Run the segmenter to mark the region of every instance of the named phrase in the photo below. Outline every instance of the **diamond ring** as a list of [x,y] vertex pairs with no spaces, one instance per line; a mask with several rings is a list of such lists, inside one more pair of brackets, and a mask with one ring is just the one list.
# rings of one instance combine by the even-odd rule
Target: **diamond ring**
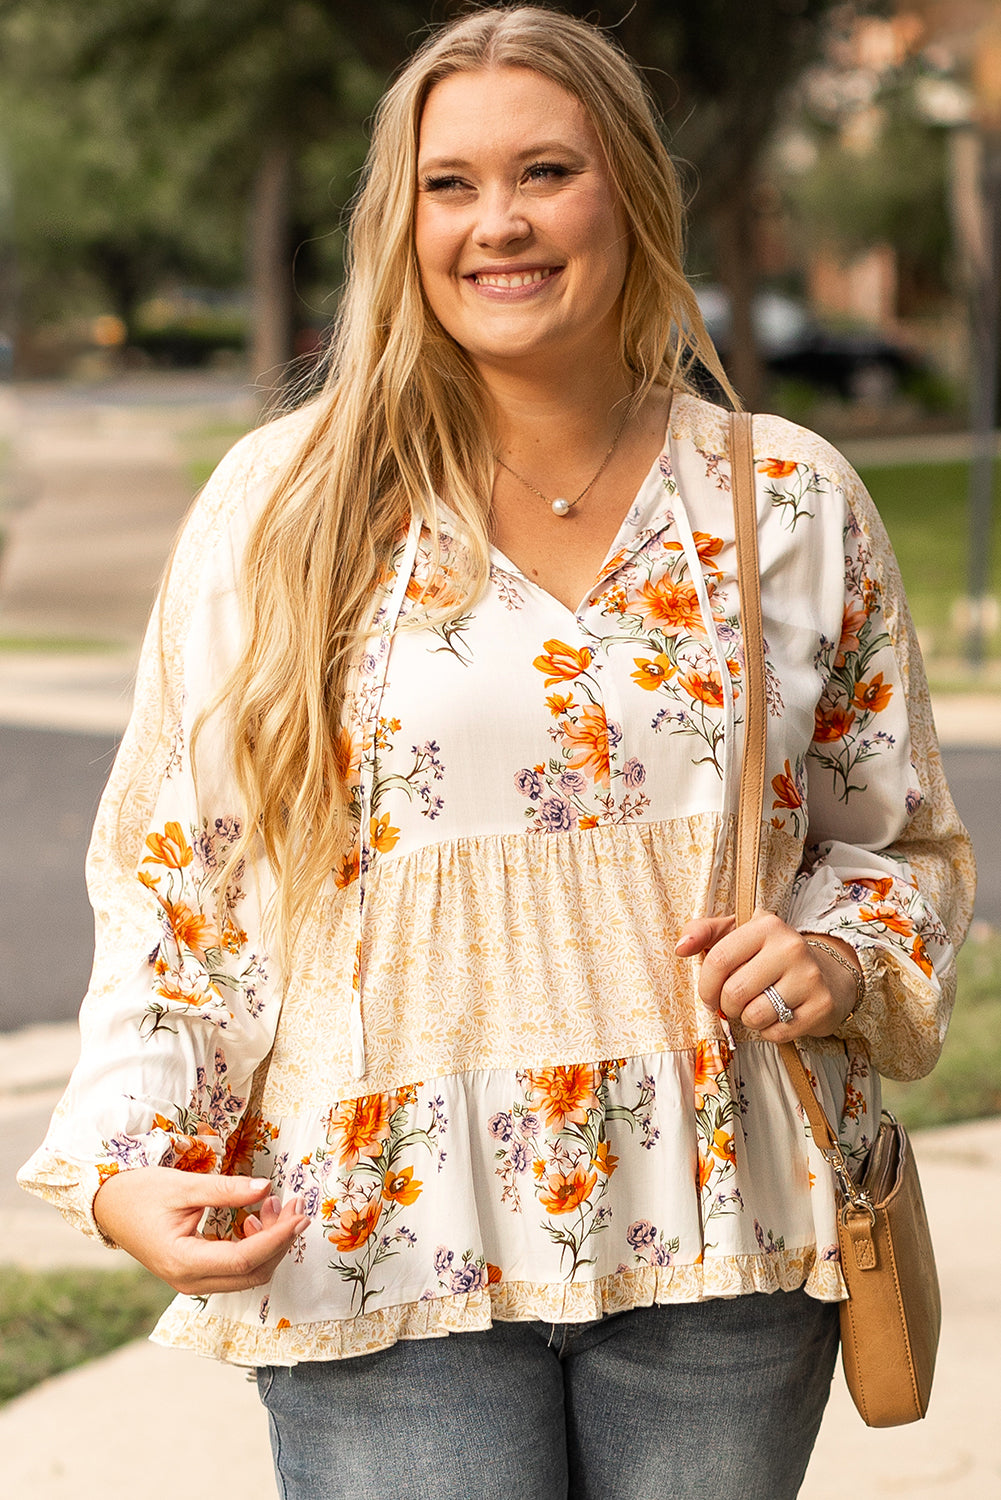
[[787,1024],[791,1023],[794,1018],[793,1012],[786,1003],[776,988],[768,984],[761,993],[768,999],[775,1011],[777,1017],[780,1022]]

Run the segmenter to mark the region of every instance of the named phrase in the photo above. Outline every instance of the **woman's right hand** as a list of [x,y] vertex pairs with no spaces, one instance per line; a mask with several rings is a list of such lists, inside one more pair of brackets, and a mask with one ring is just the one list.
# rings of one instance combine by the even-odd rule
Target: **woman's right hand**
[[174,1168],[146,1167],[117,1172],[103,1183],[94,1198],[94,1215],[102,1232],[180,1294],[197,1296],[248,1289],[268,1282],[294,1239],[310,1224],[298,1198],[281,1205],[276,1198],[266,1197],[258,1213],[245,1220],[242,1240],[208,1239],[197,1233],[205,1208],[245,1208],[261,1202],[270,1185],[267,1179],[187,1173]]

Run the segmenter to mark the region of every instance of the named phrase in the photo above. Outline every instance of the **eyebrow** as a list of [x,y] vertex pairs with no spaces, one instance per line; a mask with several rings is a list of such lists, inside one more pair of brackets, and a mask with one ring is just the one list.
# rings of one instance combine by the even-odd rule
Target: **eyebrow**
[[[535,160],[544,156],[557,154],[565,158],[569,158],[574,164],[584,165],[588,159],[564,141],[552,141],[540,143],[518,153],[518,160],[524,162]],[[471,164],[468,159],[456,156],[427,158],[418,162],[419,171],[442,171],[468,168]]]

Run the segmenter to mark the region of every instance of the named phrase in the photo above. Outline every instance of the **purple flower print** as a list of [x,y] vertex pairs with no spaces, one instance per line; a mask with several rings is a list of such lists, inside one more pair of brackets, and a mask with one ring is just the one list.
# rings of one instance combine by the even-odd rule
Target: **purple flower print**
[[553,796],[540,803],[539,814],[543,826],[549,831],[553,832],[570,830],[575,824],[576,820],[573,809],[570,803],[560,797]]
[[513,1170],[517,1173],[523,1173],[529,1165],[529,1153],[525,1143],[516,1140],[512,1145],[508,1154],[508,1159]]
[[521,1116],[518,1123],[518,1131],[526,1140],[537,1137],[540,1131],[540,1124],[538,1116],[534,1113],[529,1112]]
[[632,757],[625,764],[622,771],[622,780],[625,786],[631,789],[637,788],[645,782],[646,776],[645,767],[637,758]]
[[627,1241],[635,1250],[653,1247],[657,1234],[656,1227],[649,1221],[641,1220],[635,1222],[628,1227],[626,1235]]
[[492,1116],[488,1123],[489,1134],[496,1139],[506,1142],[511,1139],[513,1127],[512,1117],[509,1113],[501,1112]]
[[436,1249],[434,1260],[435,1273],[440,1277],[444,1276],[451,1266],[454,1257],[453,1252],[443,1245]]
[[470,1260],[461,1269],[452,1272],[449,1284],[449,1290],[453,1293],[458,1294],[471,1292],[487,1285],[487,1273],[485,1267],[478,1266]]
[[618,745],[621,741],[622,737],[622,729],[620,724],[611,720],[607,720],[607,733],[609,745],[613,747]]
[[584,791],[586,786],[585,777],[577,770],[566,770],[559,778],[557,784],[561,790],[570,796],[578,795]]
[[542,784],[538,775],[535,771],[529,768],[523,768],[517,772],[514,779],[516,788],[522,795],[534,800],[540,796],[542,791]]

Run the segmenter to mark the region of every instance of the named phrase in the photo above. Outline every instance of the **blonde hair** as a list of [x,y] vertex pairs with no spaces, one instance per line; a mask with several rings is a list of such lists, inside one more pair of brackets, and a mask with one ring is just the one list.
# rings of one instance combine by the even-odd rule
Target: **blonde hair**
[[466,529],[469,563],[459,610],[473,603],[488,577],[488,526],[494,471],[489,400],[474,365],[436,320],[424,297],[413,241],[419,129],[424,102],[433,86],[454,73],[496,67],[526,67],[556,83],[583,104],[600,140],[629,226],[631,251],[622,298],[620,347],[624,364],[635,374],[637,406],[654,383],[687,390],[686,370],[697,357],[735,401],[682,269],[684,207],[677,174],[659,134],[651,100],[634,65],[597,27],[546,8],[523,6],[477,10],[432,35],[401,72],[377,108],[365,176],[351,216],[347,278],[326,379],[311,432],[256,523],[247,551],[243,579],[247,632],[242,655],[224,694],[236,774],[249,816],[233,864],[260,838],[278,882],[273,941],[288,943],[354,837],[343,721],[349,666],[371,617],[374,591],[413,515],[434,526],[434,496],[441,493]]

